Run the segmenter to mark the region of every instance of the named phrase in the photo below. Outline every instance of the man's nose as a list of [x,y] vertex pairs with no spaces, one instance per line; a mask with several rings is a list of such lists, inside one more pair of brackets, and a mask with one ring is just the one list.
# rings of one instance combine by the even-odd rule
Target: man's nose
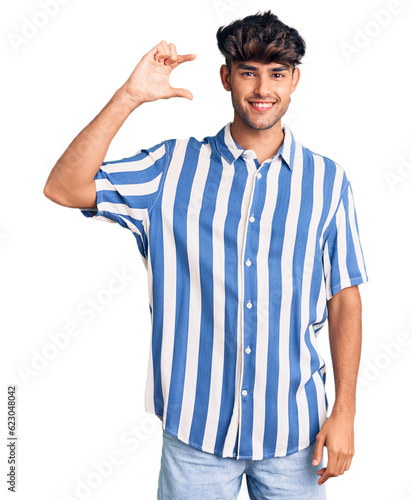
[[256,80],[255,89],[255,93],[263,98],[267,96],[271,95],[271,88],[269,79],[265,77],[260,77]]

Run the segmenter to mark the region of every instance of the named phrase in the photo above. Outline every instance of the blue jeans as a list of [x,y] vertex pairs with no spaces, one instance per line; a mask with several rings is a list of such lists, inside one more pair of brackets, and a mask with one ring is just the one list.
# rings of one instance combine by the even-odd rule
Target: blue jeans
[[225,458],[206,452],[197,449],[184,443],[163,430],[163,443],[157,495],[157,500],[232,500],[237,499],[241,487],[243,474],[246,474],[247,487],[250,499],[255,500],[277,499],[298,500],[326,500],[325,484],[321,485],[317,484],[319,477],[315,472],[324,466],[323,461],[316,467],[312,465],[312,460],[316,442],[314,441],[305,449],[284,457],[274,457],[257,460],[238,459],[229,457]]

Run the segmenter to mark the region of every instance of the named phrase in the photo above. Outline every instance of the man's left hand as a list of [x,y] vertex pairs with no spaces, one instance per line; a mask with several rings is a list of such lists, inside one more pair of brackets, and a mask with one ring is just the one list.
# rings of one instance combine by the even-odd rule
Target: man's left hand
[[320,430],[316,438],[316,445],[313,457],[312,465],[318,465],[321,461],[323,453],[323,447],[327,446],[328,458],[327,466],[317,471],[317,474],[321,476],[318,482],[319,485],[323,484],[330,477],[335,477],[342,474],[349,469],[352,458],[354,454],[354,416],[351,412],[339,411],[332,411],[331,415],[327,418]]

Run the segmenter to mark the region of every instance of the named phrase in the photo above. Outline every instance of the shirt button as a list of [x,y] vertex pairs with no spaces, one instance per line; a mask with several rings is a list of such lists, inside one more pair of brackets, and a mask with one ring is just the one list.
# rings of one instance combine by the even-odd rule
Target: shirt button
[[249,259],[246,261],[246,265],[249,267],[251,265],[251,261]]
[[248,355],[251,351],[250,347],[248,346],[245,350],[245,351]]
[[259,179],[263,176],[262,175],[259,171],[257,174],[257,178]]
[[247,308],[250,309],[252,308],[252,304],[250,300],[249,301],[247,304]]
[[253,215],[249,218],[250,222],[252,222],[252,224],[255,220],[255,219]]
[[242,390],[242,395],[245,396],[247,395],[247,390]]

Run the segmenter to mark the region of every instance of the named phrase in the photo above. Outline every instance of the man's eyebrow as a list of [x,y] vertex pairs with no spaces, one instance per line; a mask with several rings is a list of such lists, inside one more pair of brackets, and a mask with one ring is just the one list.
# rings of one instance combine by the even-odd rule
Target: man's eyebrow
[[[254,66],[243,63],[240,63],[237,67],[237,69],[240,69],[254,71],[258,71],[258,68]],[[289,67],[288,67],[284,65],[280,65],[270,69],[272,70],[269,71],[275,72],[284,71],[288,71]]]

